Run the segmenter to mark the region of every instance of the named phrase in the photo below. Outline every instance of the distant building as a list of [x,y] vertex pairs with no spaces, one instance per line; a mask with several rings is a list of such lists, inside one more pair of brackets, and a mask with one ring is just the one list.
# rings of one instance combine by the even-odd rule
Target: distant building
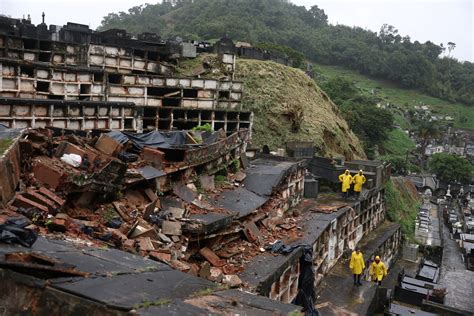
[[466,158],[472,162],[474,162],[474,144],[466,144],[465,149],[465,154]]
[[425,155],[430,156],[437,153],[441,153],[445,151],[443,146],[438,146],[428,145],[425,150]]
[[449,149],[449,153],[460,156],[464,156],[465,148],[463,147],[451,146]]

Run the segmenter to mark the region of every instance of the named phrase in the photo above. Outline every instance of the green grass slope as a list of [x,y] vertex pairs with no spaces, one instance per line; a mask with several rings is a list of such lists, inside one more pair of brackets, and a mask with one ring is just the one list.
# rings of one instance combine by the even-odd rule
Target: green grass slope
[[[254,124],[252,140],[253,144],[259,146],[266,144],[273,149],[284,146],[286,141],[312,141],[318,149],[319,154],[327,156],[344,156],[348,159],[365,157],[361,144],[339,112],[338,108],[318,86],[315,82],[299,69],[287,67],[273,62],[239,59],[237,63],[236,79],[244,81],[244,87],[243,108],[254,112]],[[295,132],[294,125],[298,125],[299,129]]]
[[[376,80],[347,69],[335,66],[315,65],[314,69],[316,73],[330,79],[338,76],[345,77],[355,82],[358,87],[369,92],[373,92],[385,101],[396,105],[403,109],[413,109],[415,105],[429,105],[434,115],[448,115],[454,118],[453,124],[455,128],[474,130],[474,108],[460,103],[454,103],[430,96],[417,90],[400,88],[399,86],[390,82],[381,80]],[[409,124],[400,113],[394,113],[396,121],[402,128],[410,128]]]
[[400,224],[403,232],[406,238],[411,241],[414,241],[415,224],[415,220],[418,213],[418,210],[421,204],[421,199],[413,183],[402,177],[393,177],[385,184],[387,204],[387,215],[389,220]]

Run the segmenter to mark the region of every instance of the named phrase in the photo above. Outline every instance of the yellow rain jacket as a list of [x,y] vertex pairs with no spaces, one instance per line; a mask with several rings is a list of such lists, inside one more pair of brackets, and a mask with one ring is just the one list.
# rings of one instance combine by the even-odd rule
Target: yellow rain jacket
[[365,267],[365,263],[364,261],[362,252],[358,252],[360,253],[358,255],[355,250],[354,252],[353,250],[349,266],[352,271],[353,274],[361,274],[363,270]]
[[360,171],[358,174],[353,177],[353,181],[351,181],[355,184],[354,187],[354,191],[357,192],[361,192],[363,184],[365,184],[366,180],[366,178]]
[[387,270],[384,263],[381,261],[380,260],[378,264],[374,261],[371,266],[370,273],[371,277],[372,275],[372,280],[374,280],[381,281],[387,274]]
[[342,184],[341,191],[344,193],[349,189],[352,182],[352,176],[351,176],[349,171],[347,170],[346,169],[345,173],[340,175],[339,178],[340,182],[342,182]]

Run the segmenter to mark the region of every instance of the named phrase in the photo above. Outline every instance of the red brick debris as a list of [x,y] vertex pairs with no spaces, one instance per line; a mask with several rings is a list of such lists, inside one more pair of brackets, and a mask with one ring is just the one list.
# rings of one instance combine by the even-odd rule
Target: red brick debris
[[[6,208],[0,211],[0,219],[21,215],[31,220],[30,228],[45,236],[74,240],[81,240],[86,243],[117,248],[165,263],[176,269],[206,278],[215,282],[232,282],[235,286],[237,278],[232,276],[243,271],[252,258],[264,252],[264,246],[280,240],[288,244],[302,238],[300,214],[282,211],[283,197],[273,196],[261,207],[244,219],[232,218],[231,223],[224,228],[209,234],[190,234],[190,227],[199,227],[200,221],[191,217],[213,213],[232,216],[232,212],[223,208],[215,207],[211,202],[216,200],[224,190],[230,190],[243,185],[245,173],[241,171],[229,172],[224,180],[214,181],[214,175],[205,173],[196,175],[196,170],[191,168],[181,173],[172,173],[191,163],[167,161],[165,151],[146,147],[140,152],[133,152],[128,144],[120,144],[104,133],[98,137],[70,135],[53,136],[52,131],[47,129],[31,129],[25,131],[21,140],[21,181],[19,191]],[[164,176],[147,180],[137,171],[144,167],[151,167],[164,172]],[[175,191],[195,199],[186,201],[172,192],[179,185],[181,190]],[[74,166],[64,157],[80,157],[81,162]],[[123,159],[123,153],[127,153],[135,159]]]

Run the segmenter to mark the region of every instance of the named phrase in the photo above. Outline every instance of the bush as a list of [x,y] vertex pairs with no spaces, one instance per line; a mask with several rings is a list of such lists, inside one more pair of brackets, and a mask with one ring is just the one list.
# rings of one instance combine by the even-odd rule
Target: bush
[[420,206],[420,202],[414,199],[407,194],[398,189],[391,179],[385,186],[385,193],[387,204],[387,216],[390,221],[395,222],[401,225],[402,231],[407,239],[414,242],[415,220]]

